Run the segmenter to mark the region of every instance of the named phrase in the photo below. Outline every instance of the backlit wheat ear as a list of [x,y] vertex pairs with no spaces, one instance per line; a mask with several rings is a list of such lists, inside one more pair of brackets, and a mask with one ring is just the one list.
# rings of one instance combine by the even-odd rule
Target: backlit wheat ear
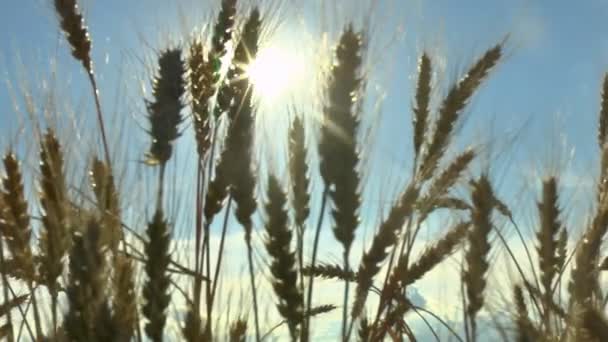
[[600,249],[603,239],[606,234],[608,227],[608,204],[607,197],[603,197],[602,201],[598,205],[595,215],[591,221],[590,225],[584,233],[577,247],[577,251],[574,257],[574,266],[571,272],[571,280],[569,286],[569,292],[573,303],[578,303],[582,305],[589,305],[598,280],[597,277]]
[[538,332],[531,321],[528,315],[528,312],[521,287],[517,284],[514,288],[514,298],[516,310],[516,326],[517,342],[530,342],[537,341],[540,336]]
[[418,158],[427,128],[427,123],[429,115],[429,106],[431,91],[431,85],[432,69],[430,57],[424,52],[419,61],[418,68],[418,79],[415,98],[415,104],[413,109],[414,143],[415,158]]
[[236,204],[236,218],[245,229],[246,239],[249,240],[251,236],[252,224],[251,218],[256,208],[256,200],[254,196],[255,178],[252,168],[253,164],[252,154],[253,148],[254,110],[252,100],[252,93],[248,79],[244,75],[242,66],[248,64],[256,55],[261,24],[260,14],[256,8],[251,13],[248,20],[244,25],[242,37],[236,49],[233,68],[238,68],[241,74],[236,78],[232,85],[236,102],[230,107],[229,116],[232,121],[230,131],[226,139],[226,147],[228,151],[225,156],[230,159],[230,193]]
[[157,210],[147,228],[147,234],[148,238],[144,246],[144,253],[146,257],[145,270],[147,278],[144,284],[143,293],[144,305],[142,311],[143,315],[148,321],[145,326],[145,331],[148,337],[155,342],[163,340],[163,332],[167,317],[166,311],[170,301],[169,287],[170,281],[167,269],[170,261],[169,246],[171,240],[168,223],[165,220],[162,211]]
[[97,203],[102,220],[101,242],[102,246],[109,246],[112,253],[117,253],[119,243],[123,238],[123,232],[121,222],[121,214],[119,196],[110,167],[95,157],[92,163],[90,174],[91,180],[91,185],[97,201]]
[[[306,146],[306,137],[304,124],[300,116],[296,115],[292,122],[288,132],[288,163],[291,191],[291,205],[293,209],[294,223],[297,233],[297,246],[298,268],[302,271],[304,260],[304,233],[306,225],[306,221],[310,213],[309,203],[310,199],[309,187],[310,189],[309,169],[307,160],[308,152]],[[300,271],[300,285],[303,290],[304,287],[304,274]],[[305,329],[301,331],[305,335]]]
[[426,180],[433,174],[450,140],[454,126],[467,103],[478,88],[489,72],[497,63],[501,57],[503,46],[499,44],[490,49],[469,69],[464,77],[452,86],[440,107],[433,134],[427,146],[426,151],[419,170],[421,179]]
[[108,334],[100,330],[99,323],[105,307],[107,308],[107,298],[105,292],[106,288],[104,258],[99,243],[100,226],[94,221],[90,221],[83,237],[80,233],[75,233],[73,247],[70,253],[69,271],[69,280],[66,291],[69,307],[65,317],[64,326],[71,341],[97,341],[100,334]]
[[249,17],[244,25],[241,38],[236,48],[233,62],[230,88],[234,98],[228,112],[228,116],[230,120],[230,126],[225,145],[225,153],[221,156],[225,159],[229,188],[229,194],[235,204],[235,217],[244,229],[248,258],[249,271],[252,294],[256,340],[260,340],[260,335],[256,286],[254,276],[252,237],[253,225],[252,217],[257,207],[257,201],[255,195],[256,176],[254,171],[253,148],[254,119],[255,111],[252,98],[252,89],[243,67],[252,61],[257,52],[262,21],[258,8],[254,8],[250,13]]
[[542,200],[537,204],[540,218],[540,226],[536,235],[538,242],[537,251],[539,256],[540,282],[544,289],[544,300],[546,308],[548,302],[552,300],[552,283],[558,269],[556,267],[558,255],[557,252],[557,235],[562,228],[562,224],[560,220],[560,210],[558,200],[557,179],[553,177],[543,181],[542,196]]
[[[212,52],[215,58],[214,63],[219,63],[218,59],[226,54],[227,47],[227,43],[231,40],[236,13],[237,0],[221,0],[221,6],[213,32],[212,41]],[[219,65],[217,65],[215,69],[219,69]]]
[[230,342],[245,342],[246,340],[247,326],[247,322],[243,319],[239,319],[230,325]]
[[183,120],[181,113],[182,107],[182,96],[184,92],[184,76],[185,70],[181,55],[181,49],[170,49],[161,53],[158,60],[159,68],[158,74],[153,81],[152,100],[146,102],[150,126],[149,133],[152,139],[151,147],[146,155],[146,162],[150,164],[165,164],[171,156],[172,152],[172,144],[180,135],[178,126]]
[[243,28],[240,39],[235,50],[233,59],[226,76],[218,91],[215,112],[216,118],[225,112],[228,112],[228,118],[234,121],[236,113],[234,109],[246,105],[244,101],[245,93],[250,92],[249,87],[249,82],[246,75],[246,68],[256,56],[258,48],[258,43],[261,27],[261,17],[257,8],[251,12],[249,17]]
[[92,73],[91,48],[91,42],[88,31],[76,0],[54,0],[55,9],[60,18],[60,25],[66,36],[66,38],[70,45],[72,50],[72,55],[83,64],[84,68],[90,73]]
[[469,245],[465,255],[466,268],[463,271],[463,281],[465,285],[467,302],[466,313],[470,330],[471,340],[476,341],[476,315],[482,307],[484,303],[484,293],[486,286],[486,276],[489,266],[487,258],[491,247],[489,240],[489,235],[493,226],[491,215],[494,207],[493,201],[494,195],[491,185],[487,176],[483,175],[476,181],[471,181],[472,191],[471,197],[473,208],[471,215],[472,230],[468,233],[468,239]]
[[407,259],[405,256],[400,259],[391,276],[391,282],[399,281],[404,288],[420,279],[427,273],[433,269],[447,257],[452,254],[456,247],[466,235],[470,226],[470,222],[463,222],[457,224],[452,228],[440,239],[424,251],[416,261],[410,265],[406,265]]
[[40,188],[39,195],[42,212],[42,229],[39,240],[40,258],[39,271],[42,283],[46,285],[51,295],[52,303],[51,311],[53,318],[53,327],[56,327],[56,317],[57,295],[59,290],[57,281],[64,269],[64,258],[67,254],[71,245],[71,231],[68,213],[69,202],[67,196],[63,166],[63,154],[61,146],[53,131],[49,129],[42,138],[40,152]]
[[135,330],[138,323],[137,300],[137,295],[135,291],[135,284],[134,282],[135,272],[132,260],[119,253],[112,260],[114,272],[112,279],[112,288],[113,292],[112,307],[116,323],[118,340],[123,341],[130,341],[135,334]]
[[212,71],[208,64],[211,62],[205,60],[203,44],[198,38],[190,44],[190,52],[188,61],[189,69],[189,80],[190,94],[192,98],[192,117],[198,154],[201,160],[205,158],[211,144],[211,132],[209,112],[209,100],[213,95],[214,91]]
[[422,211],[423,217],[427,216],[436,204],[436,200],[446,194],[458,180],[465,171],[476,156],[476,152],[472,149],[468,149],[460,154],[450,162],[446,169],[443,170],[433,181],[430,185],[426,195],[420,200],[420,207]]
[[356,139],[359,122],[359,113],[355,107],[360,90],[361,80],[361,59],[362,39],[359,33],[354,32],[352,26],[348,26],[341,37],[336,50],[335,62],[330,73],[327,90],[327,103],[324,109],[324,116],[321,129],[321,136],[319,146],[320,165],[321,175],[327,187],[333,188],[329,193],[333,203],[332,215],[334,219],[334,234],[337,240],[343,244],[345,251],[350,249],[359,220],[358,213],[360,202],[359,187],[360,177],[357,170],[359,161]]
[[268,253],[272,259],[270,266],[271,273],[273,276],[272,284],[279,301],[277,305],[279,312],[287,321],[292,339],[296,339],[298,332],[297,328],[301,320],[303,300],[302,294],[297,285],[298,275],[296,269],[296,258],[295,253],[291,250],[292,230],[289,225],[288,215],[286,209],[287,199],[277,179],[271,175],[268,181],[267,202],[265,206],[266,220],[265,226],[267,235],[265,245]]
[[[358,169],[360,156],[357,145],[357,136],[360,118],[360,110],[357,105],[358,99],[361,94],[362,73],[361,68],[363,43],[361,34],[354,31],[351,24],[345,28],[336,47],[334,63],[330,71],[326,92],[326,103],[324,107],[319,146],[320,172],[329,196],[332,202],[333,229],[334,235],[344,248],[343,261],[345,270],[350,271],[349,258],[351,247],[359,221],[358,211],[361,204],[360,191],[360,177]],[[347,339],[346,335],[347,331],[349,282],[346,280],[344,294],[342,332],[343,339]]]
[[294,210],[294,219],[296,227],[304,227],[304,224],[310,212],[309,204],[310,200],[309,187],[310,180],[308,174],[307,152],[304,125],[302,120],[299,116],[295,116],[288,133],[289,138],[288,142],[289,160],[288,158],[290,180],[292,196],[292,206]]
[[396,204],[391,209],[387,217],[381,224],[373,240],[370,248],[363,256],[357,274],[357,285],[356,294],[351,313],[353,321],[359,316],[364,306],[374,278],[380,270],[382,262],[386,259],[388,253],[387,249],[394,246],[398,240],[398,234],[403,225],[413,212],[415,204],[419,194],[419,189],[414,185],[410,185],[401,196]]
[[10,152],[5,155],[4,160],[5,175],[2,179],[2,190],[0,194],[3,205],[0,214],[0,229],[14,262],[18,269],[16,273],[20,275],[20,278],[29,282],[33,282],[35,277],[35,269],[32,251],[30,243],[31,237],[30,217],[28,213],[28,204],[25,197],[22,175],[18,161],[13,153]]
[[351,270],[345,271],[343,267],[337,265],[325,263],[317,263],[314,267],[310,265],[306,266],[302,268],[302,273],[307,276],[311,276],[323,278],[328,279],[337,279],[351,281],[356,281],[357,277],[357,274]]

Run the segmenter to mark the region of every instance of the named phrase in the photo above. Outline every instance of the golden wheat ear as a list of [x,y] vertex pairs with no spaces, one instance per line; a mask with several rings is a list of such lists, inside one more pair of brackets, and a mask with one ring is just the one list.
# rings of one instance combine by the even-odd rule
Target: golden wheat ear
[[135,290],[135,273],[133,261],[122,254],[118,254],[112,260],[113,269],[112,284],[113,297],[112,298],[112,307],[116,323],[117,333],[117,339],[121,341],[130,341],[135,334],[138,322],[137,294]]
[[471,181],[472,190],[471,197],[473,209],[471,212],[471,218],[472,228],[468,234],[468,248],[465,254],[465,260],[466,266],[462,274],[462,280],[465,286],[467,305],[465,310],[467,322],[469,329],[468,333],[471,339],[475,342],[477,333],[476,326],[476,317],[484,303],[484,293],[486,286],[486,275],[489,267],[488,258],[491,246],[489,240],[489,235],[493,227],[492,218],[492,212],[494,208],[494,194],[489,180],[486,175],[482,175],[477,181]]
[[100,240],[100,225],[93,220],[89,222],[84,234],[76,233],[73,238],[74,242],[70,253],[69,270],[69,279],[66,290],[69,307],[64,319],[64,326],[69,339],[76,341],[97,341],[102,336],[114,339],[115,328],[109,315],[106,292],[106,278],[105,259],[101,249]]
[[73,57],[82,63],[85,69],[92,74],[91,46],[91,42],[88,31],[76,0],[55,0],[54,3],[56,11],[60,19],[60,25],[65,34],[67,40],[71,47]]
[[23,181],[20,165],[14,154],[10,152],[5,155],[3,161],[4,163],[5,175],[2,179],[2,190],[0,194],[2,204],[0,214],[0,229],[16,268],[16,275],[21,279],[31,283],[35,281],[36,275],[33,254],[30,242],[32,233],[30,223],[30,216],[28,212],[28,203],[25,196]]
[[96,199],[102,226],[101,239],[102,246],[107,247],[115,254],[118,252],[118,245],[124,238],[124,233],[122,227],[119,194],[117,190],[111,168],[99,159],[94,158],[91,166],[90,175],[91,186]]

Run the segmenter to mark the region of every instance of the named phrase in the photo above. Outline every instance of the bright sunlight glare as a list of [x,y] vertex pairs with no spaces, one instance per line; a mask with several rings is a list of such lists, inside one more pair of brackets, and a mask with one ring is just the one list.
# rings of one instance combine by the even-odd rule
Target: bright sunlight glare
[[302,82],[304,71],[304,64],[301,58],[285,49],[275,46],[269,46],[259,51],[255,60],[251,63],[247,69],[248,76],[253,84],[255,91],[262,100],[274,100],[280,96],[295,91]]

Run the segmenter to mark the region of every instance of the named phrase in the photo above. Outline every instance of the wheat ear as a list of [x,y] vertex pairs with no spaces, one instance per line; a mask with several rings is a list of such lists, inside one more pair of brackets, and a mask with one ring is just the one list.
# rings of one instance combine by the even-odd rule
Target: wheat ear
[[344,268],[339,265],[332,264],[326,263],[321,263],[314,266],[310,265],[304,266],[301,271],[304,275],[318,277],[326,279],[338,279],[353,282],[357,280],[357,274],[351,270],[345,272]]
[[366,251],[359,266],[357,274],[357,286],[355,298],[351,313],[351,317],[353,321],[358,317],[364,306],[375,275],[380,271],[381,265],[388,255],[387,249],[394,246],[398,240],[398,234],[407,219],[412,215],[419,193],[419,189],[414,185],[410,185],[401,196],[396,204],[391,209],[387,217],[381,224],[376,234],[368,251]]
[[[556,266],[558,261],[557,246],[557,235],[562,228],[562,224],[560,220],[560,210],[558,201],[557,180],[554,176],[543,181],[542,194],[542,200],[537,204],[540,220],[540,226],[536,235],[538,242],[537,251],[539,256],[540,282],[544,290],[543,301],[546,312],[548,304],[552,299],[552,283],[558,269]],[[545,313],[543,318],[547,329],[550,328],[549,315]]]
[[516,310],[516,319],[517,337],[517,342],[530,342],[537,341],[540,336],[538,332],[531,321],[529,317],[527,307],[524,298],[522,288],[518,285],[514,285],[514,298]]
[[484,303],[484,291],[486,287],[486,281],[485,277],[489,266],[487,258],[490,251],[489,235],[493,226],[491,216],[494,205],[492,200],[494,197],[491,185],[486,175],[482,175],[477,181],[471,181],[472,191],[471,197],[473,208],[471,215],[472,230],[468,233],[468,240],[469,244],[468,249],[465,254],[466,267],[463,271],[463,279],[466,289],[466,294],[467,304],[466,308],[467,322],[470,328],[470,339],[476,342],[476,316]]
[[168,291],[170,283],[170,279],[167,271],[170,260],[169,249],[169,244],[171,239],[168,225],[161,210],[157,210],[154,215],[152,220],[147,227],[147,232],[148,238],[144,246],[144,252],[146,256],[145,271],[147,278],[144,284],[143,293],[144,305],[142,311],[144,316],[148,321],[145,327],[145,331],[148,337],[153,341],[163,341],[163,332],[167,317],[166,313],[170,300],[170,296]]
[[97,112],[97,118],[99,126],[107,165],[111,164],[110,154],[107,140],[99,96],[99,91],[93,69],[93,65],[91,57],[91,41],[87,27],[78,5],[77,0],[54,0],[55,10],[59,17],[61,29],[64,31],[66,38],[71,47],[73,57],[77,60],[81,62],[88,75],[92,90]]
[[252,216],[256,209],[254,164],[252,159],[253,143],[254,115],[255,111],[252,100],[252,91],[249,80],[245,77],[244,65],[248,65],[255,56],[257,52],[262,21],[258,9],[254,8],[251,12],[247,21],[244,25],[241,38],[236,49],[232,67],[236,74],[231,83],[232,92],[234,96],[234,103],[230,106],[228,115],[231,121],[230,133],[226,139],[226,146],[227,152],[224,157],[228,159],[229,168],[228,172],[229,182],[229,194],[235,204],[235,217],[244,229],[248,255],[248,260],[251,285],[256,336],[256,340],[260,340],[260,332],[258,318],[257,291],[255,283],[251,239],[253,228]]
[[100,213],[102,226],[101,239],[102,246],[109,246],[111,251],[115,254],[118,252],[118,245],[124,238],[121,221],[121,213],[119,195],[115,183],[112,171],[109,166],[98,159],[94,157],[90,173],[91,181],[91,185],[97,201],[98,208]]
[[39,271],[42,283],[46,285],[51,296],[51,311],[54,330],[57,326],[56,310],[57,306],[57,297],[59,288],[58,279],[63,273],[64,267],[64,259],[70,248],[71,242],[70,237],[71,231],[68,213],[68,202],[63,166],[63,150],[53,131],[49,129],[42,138],[40,152],[40,190],[39,195],[42,212],[42,230],[39,241],[40,255]]
[[25,280],[28,285],[32,302],[34,318],[37,335],[41,337],[42,331],[40,324],[40,316],[36,294],[33,285],[36,280],[36,272],[33,254],[31,246],[31,234],[30,217],[28,213],[28,204],[25,195],[22,172],[18,160],[12,152],[8,152],[5,156],[3,160],[5,171],[5,177],[2,178],[2,184],[3,188],[0,194],[1,201],[3,204],[0,214],[0,229],[15,264],[16,277]]
[[112,261],[113,266],[112,287],[113,294],[112,303],[112,307],[116,323],[117,333],[119,341],[130,341],[135,334],[138,322],[137,297],[135,290],[135,281],[134,283],[135,272],[132,260],[121,254],[117,254]]
[[475,62],[462,79],[452,86],[440,107],[438,117],[435,123],[434,131],[428,144],[420,168],[420,175],[422,180],[426,180],[434,173],[438,162],[444,154],[445,149],[449,142],[454,126],[466,104],[478,88],[489,72],[497,63],[502,55],[503,45],[499,44],[488,50],[480,59]]
[[608,146],[606,143],[606,139],[608,132],[608,73],[605,73],[602,85],[601,100],[598,124],[598,143],[600,151],[600,176],[598,184],[598,196],[600,200],[603,197],[607,189],[608,179]]
[[418,63],[418,78],[415,99],[415,105],[413,109],[414,116],[413,117],[413,137],[415,157],[417,159],[419,155],[427,128],[427,123],[429,115],[429,107],[431,91],[431,87],[432,67],[430,57],[424,52]]
[[152,139],[151,147],[146,155],[146,161],[151,164],[163,164],[167,162],[171,156],[172,152],[172,142],[178,138],[180,134],[178,127],[183,120],[181,113],[183,105],[181,99],[184,92],[184,76],[185,70],[181,55],[181,49],[169,49],[164,51],[159,55],[158,62],[159,65],[158,74],[153,81],[152,100],[146,102],[150,127],[148,132]]
[[424,251],[416,261],[410,265],[406,265],[407,261],[405,257],[400,258],[391,276],[392,282],[399,281],[404,288],[420,279],[427,273],[433,269],[454,251],[455,247],[459,244],[466,235],[470,226],[470,222],[462,222],[457,224],[452,228],[440,239]]
[[[335,55],[335,61],[330,72],[326,93],[327,98],[323,116],[319,146],[320,172],[333,204],[332,214],[334,221],[333,231],[336,238],[343,246],[343,257],[344,267],[347,272],[350,268],[349,261],[350,250],[359,222],[358,212],[361,202],[360,196],[359,155],[357,148],[357,135],[360,118],[360,110],[357,105],[361,90],[362,38],[361,34],[354,31],[353,27],[349,24],[344,30],[337,45]],[[346,338],[347,331],[349,282],[345,281],[344,294],[342,336]]]
[[[304,262],[303,258],[304,248],[304,233],[306,221],[310,213],[309,203],[310,199],[309,187],[310,189],[309,169],[307,159],[308,152],[306,146],[306,140],[304,124],[300,116],[295,115],[288,132],[288,163],[291,194],[291,205],[293,210],[294,222],[297,233],[297,245],[296,249],[298,261],[298,268],[302,271]],[[304,273],[300,271],[300,283],[301,291],[304,292]]]
[[100,229],[98,223],[93,220],[89,222],[88,226],[83,236],[79,233],[74,234],[74,244],[70,253],[69,272],[69,280],[66,291],[69,307],[64,320],[65,331],[71,340],[80,341],[100,341],[101,336],[114,338],[112,333],[113,329],[107,329],[106,324],[100,324],[103,320],[107,322],[108,306],[105,290],[106,286],[105,277],[106,272],[104,258],[99,241]]
[[295,253],[291,250],[292,230],[289,225],[288,215],[286,209],[287,198],[278,181],[272,174],[268,181],[267,202],[265,206],[266,220],[265,227],[267,235],[265,246],[268,253],[271,257],[270,271],[273,276],[272,284],[278,299],[277,307],[279,312],[287,321],[292,339],[295,340],[298,335],[297,328],[301,320],[303,303],[302,294],[297,284],[296,258]]

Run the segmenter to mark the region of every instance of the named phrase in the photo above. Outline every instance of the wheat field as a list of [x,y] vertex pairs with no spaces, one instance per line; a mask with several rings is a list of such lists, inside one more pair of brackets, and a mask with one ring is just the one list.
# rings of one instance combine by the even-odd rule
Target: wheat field
[[[444,64],[431,48],[417,54],[411,89],[400,113],[412,124],[407,138],[407,170],[396,171],[407,179],[386,192],[370,186],[371,161],[382,118],[368,102],[373,33],[356,19],[341,26],[335,39],[317,37],[328,43],[324,66],[308,65],[304,72],[321,80],[308,97],[290,104],[284,125],[267,126],[268,114],[282,104],[263,104],[264,89],[276,90],[267,74],[282,73],[262,64],[266,41],[278,14],[248,1],[218,0],[211,3],[215,10],[202,30],[195,27],[154,51],[139,104],[144,106],[139,129],[143,142],[108,109],[103,76],[96,72],[95,37],[88,26],[87,15],[77,0],[49,0],[62,44],[80,68],[81,85],[94,107],[89,117],[50,115],[60,109],[52,100],[34,98],[23,88],[27,115],[8,113],[24,120],[19,134],[3,139],[0,196],[0,316],[0,338],[9,341],[261,341],[265,340],[420,341],[608,341],[607,294],[602,276],[608,269],[608,257],[602,244],[608,226],[608,74],[597,76],[603,87],[593,91],[599,104],[595,129],[597,156],[591,179],[590,210],[571,219],[559,170],[534,178],[534,203],[523,218],[501,195],[483,144],[462,145],[457,140],[474,97],[489,83],[496,69],[509,62],[513,41],[501,35],[451,80],[437,77]],[[457,298],[420,299],[419,291],[428,281],[457,283]],[[455,303],[455,317],[424,301]],[[379,198],[386,206],[374,213],[368,208]],[[532,222],[532,235],[520,228],[525,220]],[[492,272],[510,274],[497,282]],[[315,106],[316,115],[304,114]]]

